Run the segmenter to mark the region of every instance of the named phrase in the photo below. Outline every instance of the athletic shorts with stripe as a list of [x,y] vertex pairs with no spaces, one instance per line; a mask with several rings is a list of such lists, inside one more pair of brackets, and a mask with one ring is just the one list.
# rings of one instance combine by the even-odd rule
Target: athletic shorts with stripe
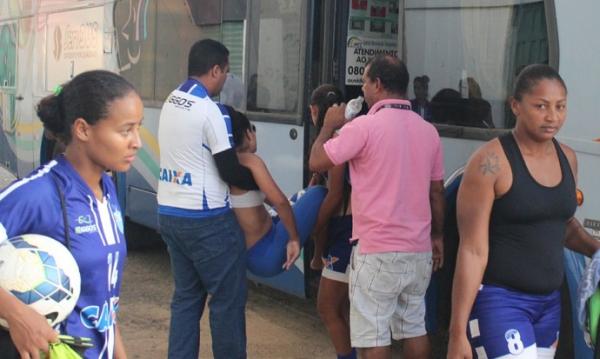
[[468,325],[468,336],[472,346],[475,358],[483,359],[490,358],[507,358],[516,359],[553,358],[558,342],[560,323],[560,293],[556,291],[546,295],[528,294],[492,285],[482,285],[478,293],[473,306]]
[[324,254],[325,266],[322,272],[322,277],[341,282],[348,283],[349,279],[349,264],[353,246],[350,240],[352,233],[352,215],[331,218],[329,222],[327,231],[328,241],[328,245]]
[[415,253],[392,252],[382,253],[360,254],[360,241],[352,250],[349,289],[351,307],[350,314],[351,340],[352,346],[362,348],[387,346],[391,344],[391,338],[396,340],[421,336],[426,334],[425,323],[425,302],[424,297],[431,278],[432,267],[431,252]]

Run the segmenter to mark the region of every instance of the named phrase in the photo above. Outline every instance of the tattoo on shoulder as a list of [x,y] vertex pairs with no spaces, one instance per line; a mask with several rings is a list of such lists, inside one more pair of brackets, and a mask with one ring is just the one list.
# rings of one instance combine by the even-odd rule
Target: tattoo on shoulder
[[485,156],[481,161],[479,165],[480,172],[484,175],[489,175],[487,174],[493,175],[498,173],[500,168],[499,165],[499,161],[498,156],[494,153],[490,152],[485,155]]

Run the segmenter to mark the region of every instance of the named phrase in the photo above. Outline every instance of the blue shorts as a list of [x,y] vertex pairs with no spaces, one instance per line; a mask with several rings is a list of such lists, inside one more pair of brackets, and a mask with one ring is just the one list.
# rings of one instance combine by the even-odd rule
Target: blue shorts
[[324,254],[325,266],[322,272],[322,277],[346,283],[348,282],[349,274],[349,265],[353,244],[349,242],[352,235],[352,216],[348,215],[340,217],[334,217],[330,219],[327,231],[328,245]]
[[475,300],[471,313],[468,325],[468,334],[474,353],[474,358],[502,358],[506,357],[515,358],[553,358],[558,342],[560,323],[560,292],[556,291],[546,295],[528,294],[491,285],[482,285]]
[[[278,217],[273,217],[273,224],[269,232],[264,235],[258,242],[248,249],[247,256],[247,266],[250,272],[258,276],[265,277],[271,277],[283,272],[282,266],[286,259],[287,244],[289,237],[286,229]],[[302,247],[311,233],[317,219],[320,207],[327,193],[327,189],[322,186],[313,186],[306,189],[302,195],[292,205],[293,212]]]

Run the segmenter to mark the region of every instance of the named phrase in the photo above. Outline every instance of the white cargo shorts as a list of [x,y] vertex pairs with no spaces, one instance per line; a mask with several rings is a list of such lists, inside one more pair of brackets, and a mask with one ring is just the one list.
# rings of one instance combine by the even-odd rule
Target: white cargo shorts
[[421,336],[426,334],[425,323],[425,294],[430,281],[432,270],[431,252],[413,253],[396,252],[364,254],[359,254],[359,244],[354,247],[351,258],[349,289],[351,307],[350,314],[351,342],[353,347],[364,348],[387,346],[391,344],[391,337],[396,340]]

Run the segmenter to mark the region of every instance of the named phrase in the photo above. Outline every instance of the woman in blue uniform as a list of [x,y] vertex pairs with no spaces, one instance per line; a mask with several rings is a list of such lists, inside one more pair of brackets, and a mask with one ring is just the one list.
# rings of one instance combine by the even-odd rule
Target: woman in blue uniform
[[510,104],[517,121],[513,131],[487,143],[475,152],[467,164],[458,194],[457,211],[460,239],[452,298],[452,311],[448,358],[553,358],[558,342],[560,322],[560,287],[564,277],[563,246],[591,257],[600,247],[600,243],[592,239],[573,216],[576,208],[577,159],[574,150],[554,139],[566,119],[567,90],[563,80],[555,70],[546,65],[530,65],[521,72],[516,81]]
[[[349,317],[350,307],[348,295],[349,265],[352,248],[350,241],[352,234],[352,213],[350,200],[351,188],[348,167],[347,163],[332,167],[325,175],[315,173],[312,178],[324,180],[328,189],[328,193],[321,207],[315,229],[315,250],[311,264],[311,268],[315,270],[322,270],[317,299],[317,308],[320,316],[329,334],[337,354],[337,358],[346,359],[356,359],[356,350],[351,346]],[[342,93],[337,87],[329,84],[323,84],[316,88],[311,95],[310,113],[312,121],[318,133],[322,128],[325,115],[328,109],[335,104],[343,102]]]
[[[53,94],[41,100],[36,110],[45,128],[66,145],[65,152],[22,179],[14,182],[0,193],[0,241],[22,234],[35,233],[54,238],[67,246],[78,264],[81,275],[81,294],[72,313],[57,328],[61,334],[91,338],[94,346],[85,352],[85,358],[125,358],[126,354],[116,321],[122,273],[126,255],[122,216],[113,182],[106,170],[122,172],[129,169],[141,144],[139,130],[143,115],[143,104],[134,87],[119,75],[105,71],[90,71],[78,75]],[[10,336],[21,358],[39,358],[40,351],[47,352],[49,343],[57,340],[57,335],[42,316],[20,302],[6,291],[0,288],[0,316],[6,319],[10,328]]]
[[[301,195],[291,199],[295,202],[291,206],[289,201],[273,179],[261,158],[255,154],[257,148],[256,135],[256,129],[243,114],[227,106],[227,111],[231,118],[233,138],[240,163],[249,169],[259,188],[258,190],[248,191],[231,185],[230,202],[240,225],[244,233],[247,250],[247,267],[253,274],[264,277],[271,277],[291,268],[298,257],[301,249],[313,230],[321,204],[327,191],[323,186],[312,186],[303,191]],[[277,212],[273,215],[266,210],[264,203],[271,205]]]

